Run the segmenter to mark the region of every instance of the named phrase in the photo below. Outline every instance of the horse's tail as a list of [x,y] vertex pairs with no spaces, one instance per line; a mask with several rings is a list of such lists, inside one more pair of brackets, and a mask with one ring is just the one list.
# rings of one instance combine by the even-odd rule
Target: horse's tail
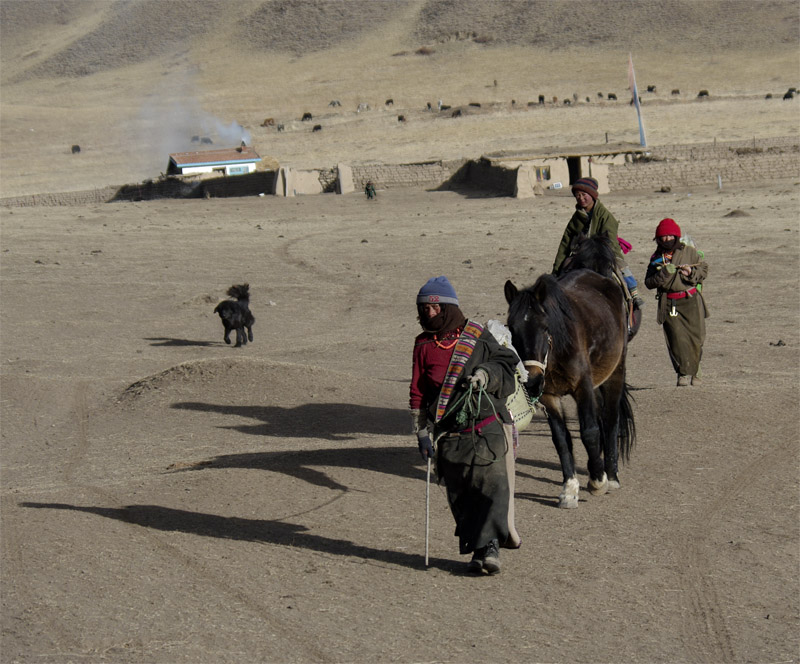
[[628,461],[636,439],[636,430],[633,412],[632,403],[633,398],[630,393],[630,385],[626,382],[620,399],[619,416],[619,432],[618,436],[619,450],[619,457],[624,462]]

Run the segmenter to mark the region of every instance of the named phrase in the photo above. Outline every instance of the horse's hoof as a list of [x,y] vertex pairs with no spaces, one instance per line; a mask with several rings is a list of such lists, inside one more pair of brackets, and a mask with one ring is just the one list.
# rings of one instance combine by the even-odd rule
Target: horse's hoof
[[574,509],[578,507],[579,500],[577,496],[563,496],[559,496],[558,507],[564,509]]
[[609,479],[608,482],[608,491],[612,491],[620,489],[620,482],[616,479]]
[[609,488],[609,484],[605,472],[602,479],[598,481],[590,479],[587,485],[587,489],[589,490],[592,495],[602,495],[608,492]]
[[563,489],[559,496],[559,508],[572,509],[578,507],[579,495],[580,488],[578,480],[574,477],[573,477],[564,482]]

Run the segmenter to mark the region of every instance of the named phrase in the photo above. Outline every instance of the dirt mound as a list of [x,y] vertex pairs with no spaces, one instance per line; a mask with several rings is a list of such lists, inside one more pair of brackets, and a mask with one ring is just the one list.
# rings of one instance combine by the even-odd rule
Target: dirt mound
[[[396,382],[372,380],[318,367],[260,361],[248,357],[185,362],[131,384],[117,398],[92,414],[94,427],[111,430],[124,439],[140,436],[151,442],[149,448],[138,450],[142,465],[155,464],[165,469],[172,464],[193,464],[204,458],[188,438],[185,432],[196,429],[203,432],[197,439],[217,450],[224,449],[234,433],[243,435],[258,448],[271,440],[290,447],[316,446],[373,437],[382,440],[409,429],[408,415],[405,407],[407,386]],[[176,461],[178,449],[185,450]]]
[[726,218],[737,217],[749,217],[750,214],[740,209],[735,209],[722,216]]
[[327,370],[319,367],[265,361],[248,357],[189,361],[136,381],[123,390],[114,401],[128,408],[151,407],[154,400],[162,401],[188,397],[192,392],[217,399],[229,394],[231,402],[240,403],[244,400],[257,404],[268,404],[292,407],[312,403],[354,403],[372,405],[394,404],[404,407],[405,391],[394,384],[379,380],[371,381],[345,373]]

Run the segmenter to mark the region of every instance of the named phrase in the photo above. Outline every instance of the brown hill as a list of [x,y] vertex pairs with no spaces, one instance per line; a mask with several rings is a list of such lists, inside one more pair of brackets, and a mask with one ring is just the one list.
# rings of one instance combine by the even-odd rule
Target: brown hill
[[[235,3],[206,0],[137,0],[111,3],[97,0],[6,0],[0,4],[0,82],[2,195],[102,186],[156,176],[165,167],[168,153],[187,149],[190,136],[203,132],[224,144],[237,144],[243,136],[265,155],[296,165],[331,165],[340,160],[407,161],[479,155],[484,152],[540,145],[599,142],[608,132],[616,140],[637,140],[636,120],[627,105],[627,53],[634,53],[640,91],[653,83],[658,91],[643,96],[651,142],[690,142],[797,132],[797,116],[792,103],[781,104],[785,89],[800,84],[797,55],[800,18],[795,0],[742,1],[538,0],[412,0],[388,2],[365,0],[244,0]],[[455,123],[423,109],[439,100],[454,107],[480,102],[483,110]],[[546,114],[522,113],[541,94],[551,103]],[[311,137],[309,124],[298,122],[303,112],[311,112],[324,130]],[[283,134],[259,127],[268,116],[285,126]],[[699,89],[710,89],[712,103],[694,108]],[[369,104],[371,113],[355,114],[359,103]],[[69,152],[72,143],[83,147],[78,159]],[[559,105],[564,97],[574,101],[569,112]],[[618,105],[606,103],[609,91],[618,95]],[[767,93],[774,95],[770,106],[763,104]]]

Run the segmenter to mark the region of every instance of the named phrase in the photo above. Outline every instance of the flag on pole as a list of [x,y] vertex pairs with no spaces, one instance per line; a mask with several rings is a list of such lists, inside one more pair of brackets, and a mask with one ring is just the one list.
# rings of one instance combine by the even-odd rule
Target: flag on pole
[[638,91],[635,79],[635,74],[632,60],[632,56],[629,52],[629,61],[628,74],[629,88],[633,97],[632,101],[636,109],[638,118],[640,139],[640,143],[644,148],[646,145],[646,140],[642,117]]

